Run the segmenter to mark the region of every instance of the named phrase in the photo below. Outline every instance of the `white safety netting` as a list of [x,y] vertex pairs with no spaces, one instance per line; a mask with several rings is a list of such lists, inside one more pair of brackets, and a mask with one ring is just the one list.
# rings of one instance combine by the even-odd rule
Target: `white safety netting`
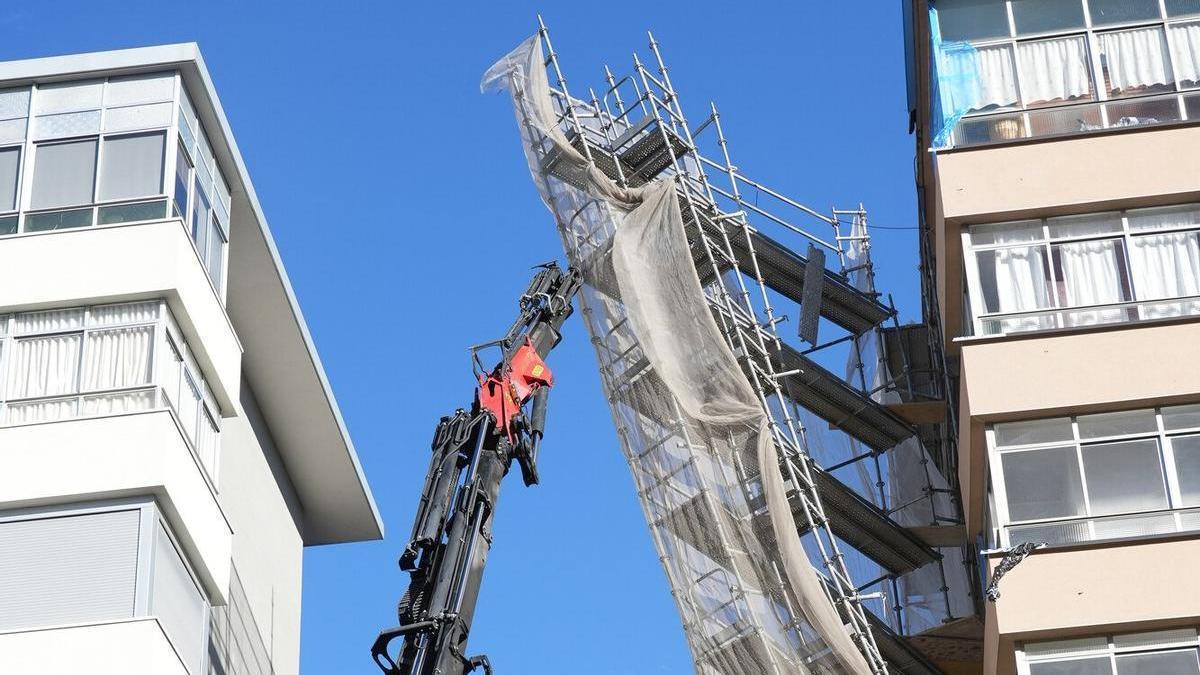
[[494,65],[483,77],[482,88],[507,90],[512,96],[531,173],[543,199],[556,218],[570,260],[583,274],[582,314],[596,346],[605,388],[625,452],[680,612],[698,673],[727,675],[872,672],[802,549],[775,441],[763,403],[745,377],[709,307],[715,288],[703,288],[690,251],[674,178],[661,178],[641,188],[622,188],[607,177],[571,144],[559,125],[565,112],[548,85],[540,38],[535,35]]
[[[935,526],[944,525],[957,519],[958,514],[949,483],[932,459],[918,436],[909,436],[879,459],[883,465],[879,476],[872,476],[865,462],[855,462],[856,472],[861,481],[860,493],[872,500],[879,508],[891,511],[890,517],[903,527]],[[938,563],[925,565],[897,578],[897,589],[901,620],[880,612],[895,630],[914,635],[939,627],[950,619],[970,616],[975,612],[970,596],[971,583],[961,547],[941,547],[936,550],[942,557]],[[875,328],[858,337],[847,361],[847,380],[871,392],[875,401],[886,405],[899,403],[903,400],[893,386],[898,374],[890,372],[884,353],[880,328]],[[865,292],[874,292],[865,225],[858,221],[850,232],[846,264],[856,271],[850,275],[851,284]],[[883,483],[883,495],[873,489],[881,479]]]

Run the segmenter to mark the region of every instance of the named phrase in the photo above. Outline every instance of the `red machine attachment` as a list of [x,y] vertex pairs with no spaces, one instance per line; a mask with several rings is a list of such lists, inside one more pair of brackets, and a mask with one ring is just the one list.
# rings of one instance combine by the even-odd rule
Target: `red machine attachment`
[[513,424],[514,418],[521,413],[521,406],[530,399],[539,388],[553,386],[553,374],[526,337],[526,343],[517,349],[509,361],[501,363],[497,370],[480,378],[479,399],[480,407],[492,413],[496,421],[496,429],[507,436],[510,443],[515,443]]

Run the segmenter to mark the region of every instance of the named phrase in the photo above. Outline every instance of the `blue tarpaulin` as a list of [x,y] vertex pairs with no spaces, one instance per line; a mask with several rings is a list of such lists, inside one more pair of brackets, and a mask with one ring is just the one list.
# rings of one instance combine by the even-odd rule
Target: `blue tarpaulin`
[[931,81],[936,83],[931,109],[931,120],[933,131],[932,148],[937,149],[949,146],[953,130],[965,113],[976,106],[981,96],[980,76],[976,49],[970,43],[953,41],[947,42],[942,41],[937,10],[931,3],[929,10],[932,61],[931,66]]

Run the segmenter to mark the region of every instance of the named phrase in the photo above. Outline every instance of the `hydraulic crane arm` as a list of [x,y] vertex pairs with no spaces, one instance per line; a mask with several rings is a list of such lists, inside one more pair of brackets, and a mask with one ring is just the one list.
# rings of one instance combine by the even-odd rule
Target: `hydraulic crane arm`
[[[492,536],[491,526],[501,482],[515,459],[527,486],[538,483],[537,459],[553,377],[543,360],[561,339],[560,328],[572,312],[572,300],[581,283],[575,269],[561,270],[554,262],[541,266],[520,301],[520,315],[501,339],[471,348],[479,385],[470,410],[460,409],[440,420],[433,437],[431,458],[410,541],[399,560],[400,568],[410,573],[410,585],[398,605],[399,626],[381,632],[372,648],[372,657],[386,675],[462,675],[481,667],[489,675],[493,672],[486,656],[467,657],[465,651]],[[497,347],[502,355],[496,367],[485,371],[479,358],[480,350]],[[403,643],[394,652],[391,644],[399,639]]]

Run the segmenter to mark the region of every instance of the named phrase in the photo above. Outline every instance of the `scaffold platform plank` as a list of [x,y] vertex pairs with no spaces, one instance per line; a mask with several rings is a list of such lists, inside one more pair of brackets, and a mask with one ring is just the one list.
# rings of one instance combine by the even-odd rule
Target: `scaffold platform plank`
[[[757,259],[759,271],[766,285],[798,304],[803,301],[803,282],[808,263],[806,258],[760,232],[751,230],[749,240],[741,230],[730,232],[730,244],[742,272],[754,276],[752,260]],[[893,311],[873,297],[851,286],[843,276],[826,268],[821,296],[821,316],[857,335],[876,326],[891,317]],[[711,264],[705,270],[711,280]],[[752,246],[755,258],[749,254]]]
[[[627,184],[633,187],[638,187],[651,181],[672,165],[674,160],[684,155],[688,149],[687,144],[673,132],[654,123],[639,131],[631,144],[621,138],[614,144]],[[670,154],[665,150],[669,141],[671,148]]]
[[[866,500],[828,473],[814,466],[812,472],[820,499],[835,535],[894,574],[903,574],[940,559],[939,554],[890,518],[881,510]],[[807,531],[802,506],[793,499],[793,508],[801,535]]]
[[815,413],[835,427],[858,439],[877,452],[884,452],[915,433],[913,428],[905,421],[786,343],[783,343],[781,352],[773,358],[773,366],[776,373],[789,373],[779,378],[785,393],[799,405]]
[[[900,574],[937,560],[939,556],[934,550],[892,520],[882,511],[858,495],[830,474],[814,466],[813,471],[815,485],[834,533],[839,537],[893,573]],[[629,382],[614,389],[621,394],[616,400],[640,412],[663,431],[675,428],[681,423],[673,413],[659,406],[646,407],[647,403],[656,400],[661,381],[652,370],[635,369],[639,374]],[[801,505],[792,498],[799,533],[803,534],[809,530]],[[716,560],[721,560],[723,556],[697,539],[693,546]],[[700,507],[701,502],[693,500],[680,507],[680,512]],[[665,520],[669,523],[682,523],[688,520],[672,517]]]
[[[752,277],[756,275],[754,260],[758,261],[758,271],[766,285],[798,304],[803,301],[803,281],[808,263],[806,258],[761,232],[751,229],[748,240],[741,228],[730,228],[729,237],[733,255],[741,272]],[[857,335],[878,325],[892,316],[892,310],[874,297],[855,288],[840,274],[826,268],[821,297],[821,316]],[[671,161],[663,150],[662,135],[656,132],[643,135],[626,151],[617,156],[608,150],[592,142],[588,144],[597,167],[608,177],[618,180],[617,162],[621,161],[621,171],[629,185],[634,187],[644,184],[667,167]],[[698,238],[690,208],[681,193],[681,209],[689,241],[693,242],[693,255],[702,283],[706,285],[713,280],[712,267],[701,248],[694,245]],[[549,173],[580,187],[571,172],[558,170],[560,163],[557,150],[549,152],[544,166]],[[701,212],[700,217],[708,234],[721,241],[721,233],[711,214]],[[677,158],[687,149],[678,138],[669,134]],[[583,141],[577,136],[571,140],[574,147],[583,153]],[[726,267],[726,261],[717,261],[721,266]]]
[[898,634],[869,610],[867,615],[872,634],[883,658],[888,664],[890,673],[894,675],[943,675],[943,671],[935,665],[905,637]]
[[[866,610],[867,623],[881,655],[887,664],[889,675],[945,675],[944,671],[936,665],[919,649],[913,644],[912,639],[896,633],[891,627],[870,610]],[[831,596],[836,597],[827,578],[822,580]],[[844,621],[850,622],[845,608],[839,606],[839,611]]]

